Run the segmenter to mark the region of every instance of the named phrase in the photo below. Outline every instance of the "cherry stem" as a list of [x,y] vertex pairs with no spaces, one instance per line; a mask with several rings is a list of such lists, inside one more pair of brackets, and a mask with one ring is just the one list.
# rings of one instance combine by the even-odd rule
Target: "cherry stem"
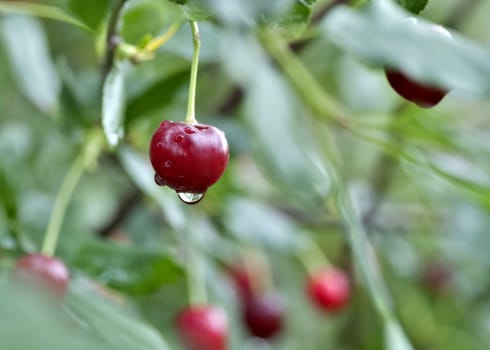
[[100,134],[95,134],[98,138],[96,139],[90,134],[82,150],[70,167],[62,183],[58,193],[50,216],[41,250],[41,253],[48,256],[54,255],[60,233],[60,231],[66,211],[68,205],[74,191],[82,176],[85,169],[94,162],[100,152]]
[[187,113],[184,122],[190,124],[194,124],[197,122],[195,116],[195,102],[196,98],[197,78],[199,61],[200,45],[200,37],[198,23],[195,21],[189,21],[192,30],[193,46],[194,47],[192,60],[191,65],[190,85],[189,88],[188,100]]
[[306,270],[310,275],[321,268],[332,266],[330,262],[321,249],[314,241],[309,241],[307,247],[298,251],[297,256],[301,263],[302,263]]

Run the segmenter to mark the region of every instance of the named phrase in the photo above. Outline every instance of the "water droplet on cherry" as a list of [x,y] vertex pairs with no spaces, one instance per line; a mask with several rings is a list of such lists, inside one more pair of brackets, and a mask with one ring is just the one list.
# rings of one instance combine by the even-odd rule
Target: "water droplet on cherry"
[[178,135],[174,136],[173,140],[176,142],[181,142],[184,138],[184,136],[182,135]]
[[164,186],[166,185],[165,181],[162,177],[157,174],[155,174],[154,179],[154,180],[157,185]]
[[172,161],[170,160],[166,160],[164,164],[164,168],[171,168],[173,165]]
[[177,194],[180,200],[187,204],[195,204],[199,202],[204,196],[204,193],[197,193],[177,192]]
[[184,132],[188,134],[192,134],[196,133],[196,131],[190,127],[186,127],[185,129],[184,127]]

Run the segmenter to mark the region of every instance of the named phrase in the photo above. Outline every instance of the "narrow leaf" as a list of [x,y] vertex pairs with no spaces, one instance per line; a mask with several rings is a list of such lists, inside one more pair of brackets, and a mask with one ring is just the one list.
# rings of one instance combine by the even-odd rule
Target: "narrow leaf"
[[87,30],[91,30],[85,24],[73,17],[69,15],[59,8],[54,6],[32,3],[22,2],[0,1],[0,13],[9,14],[28,15],[40,17],[59,21],[74,25]]
[[125,96],[124,77],[125,65],[115,65],[109,73],[104,83],[102,105],[102,121],[103,127],[108,143],[111,147],[117,146],[124,135],[124,127],[123,122],[125,110]]
[[164,254],[153,252],[144,251],[134,247],[128,247],[107,243],[93,241],[82,246],[79,251],[74,260],[74,264],[101,282],[121,291],[134,295],[142,295],[151,293],[157,290],[166,284],[172,283],[182,276],[182,272],[178,266]]
[[21,90],[31,103],[44,113],[53,116],[57,114],[58,110],[58,101],[61,90],[61,84],[60,80],[50,56],[44,31],[42,27],[37,19],[21,16],[11,16],[3,19],[0,24],[0,29],[3,36],[16,82]]
[[69,309],[87,328],[95,333],[103,340],[106,345],[105,349],[110,350],[167,350],[168,347],[161,335],[154,329],[140,320],[126,309],[119,305],[115,305],[95,294],[95,292],[82,283],[82,279],[72,283],[74,287],[71,292],[67,303]]

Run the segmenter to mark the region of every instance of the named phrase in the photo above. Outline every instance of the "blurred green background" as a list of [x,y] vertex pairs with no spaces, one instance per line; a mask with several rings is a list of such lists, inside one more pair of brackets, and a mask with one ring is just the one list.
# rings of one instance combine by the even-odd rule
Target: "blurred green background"
[[[106,29],[118,0],[41,0],[34,2],[0,1],[0,348],[8,350],[39,349],[180,349],[172,319],[188,301],[182,248],[194,250],[197,261],[194,267],[205,274],[210,301],[225,308],[230,318],[230,349],[319,349],[394,350],[417,349],[490,349],[490,101],[490,29],[490,2],[473,0],[431,0],[418,17],[451,27],[455,45],[433,45],[441,50],[434,54],[391,21],[409,14],[341,5],[330,10],[331,1],[189,1],[184,8],[166,0],[130,0],[122,10],[117,31],[125,44],[140,45],[146,36],[160,36],[182,15],[200,20],[202,46],[197,95],[197,117],[200,122],[215,125],[225,131],[231,148],[230,164],[223,177],[195,207],[182,204],[172,190],[155,186],[147,154],[150,137],[163,119],[183,120],[186,109],[192,42],[188,26],[184,24],[170,41],[160,48],[153,59],[135,64],[123,59],[107,66]],[[86,158],[83,175],[63,215],[60,240],[56,253],[69,265],[73,278],[63,311],[10,284],[10,271],[18,255],[40,248],[61,185],[80,153]],[[272,272],[274,287],[287,297],[287,328],[268,345],[249,339],[241,324],[236,297],[224,267],[250,255],[267,257]],[[322,315],[311,306],[304,293],[306,271],[300,260],[307,260],[318,245],[332,263],[352,273],[353,297],[348,309],[337,315]],[[401,99],[391,90],[383,74],[383,63],[405,68],[415,63],[417,75],[452,91],[434,109],[422,109]],[[104,124],[107,137],[115,137],[118,145],[110,148],[102,138]],[[44,17],[13,15],[15,8]],[[359,14],[342,20],[339,10]],[[400,55],[405,44],[414,55]]]

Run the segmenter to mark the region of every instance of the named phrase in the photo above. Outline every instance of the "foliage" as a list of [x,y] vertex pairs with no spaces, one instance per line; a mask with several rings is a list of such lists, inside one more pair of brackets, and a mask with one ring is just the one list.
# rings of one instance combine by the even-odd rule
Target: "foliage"
[[[485,2],[464,0],[399,1],[255,0],[33,0],[0,2],[0,223],[0,313],[7,316],[0,323],[0,349],[179,349],[173,318],[193,294],[191,280],[204,282],[209,301],[226,309],[231,322],[230,349],[257,349],[240,324],[238,303],[225,269],[248,256],[267,262],[274,287],[286,296],[288,317],[286,330],[269,344],[271,349],[481,349],[489,348],[489,294],[490,160],[488,111],[490,91],[489,6]],[[147,154],[151,136],[163,119],[182,121],[185,115],[193,46],[188,20],[199,21],[201,49],[197,94],[197,120],[225,130],[232,154],[224,177],[209,189],[201,203],[188,207],[169,189],[156,186]],[[12,282],[11,269],[20,254],[41,249],[46,231],[54,244],[61,224],[56,252],[73,272],[70,292],[62,307]],[[305,297],[304,287],[308,270],[324,265],[322,255],[351,274],[355,287],[350,307],[339,315],[325,316],[316,312]],[[398,98],[390,89],[382,72],[385,66],[404,71],[417,80],[451,91],[441,104],[432,109],[422,109]],[[432,263],[447,265],[453,276],[441,292],[421,276]],[[431,25],[451,23],[452,41],[432,33]],[[417,16],[415,25],[407,18]]]

